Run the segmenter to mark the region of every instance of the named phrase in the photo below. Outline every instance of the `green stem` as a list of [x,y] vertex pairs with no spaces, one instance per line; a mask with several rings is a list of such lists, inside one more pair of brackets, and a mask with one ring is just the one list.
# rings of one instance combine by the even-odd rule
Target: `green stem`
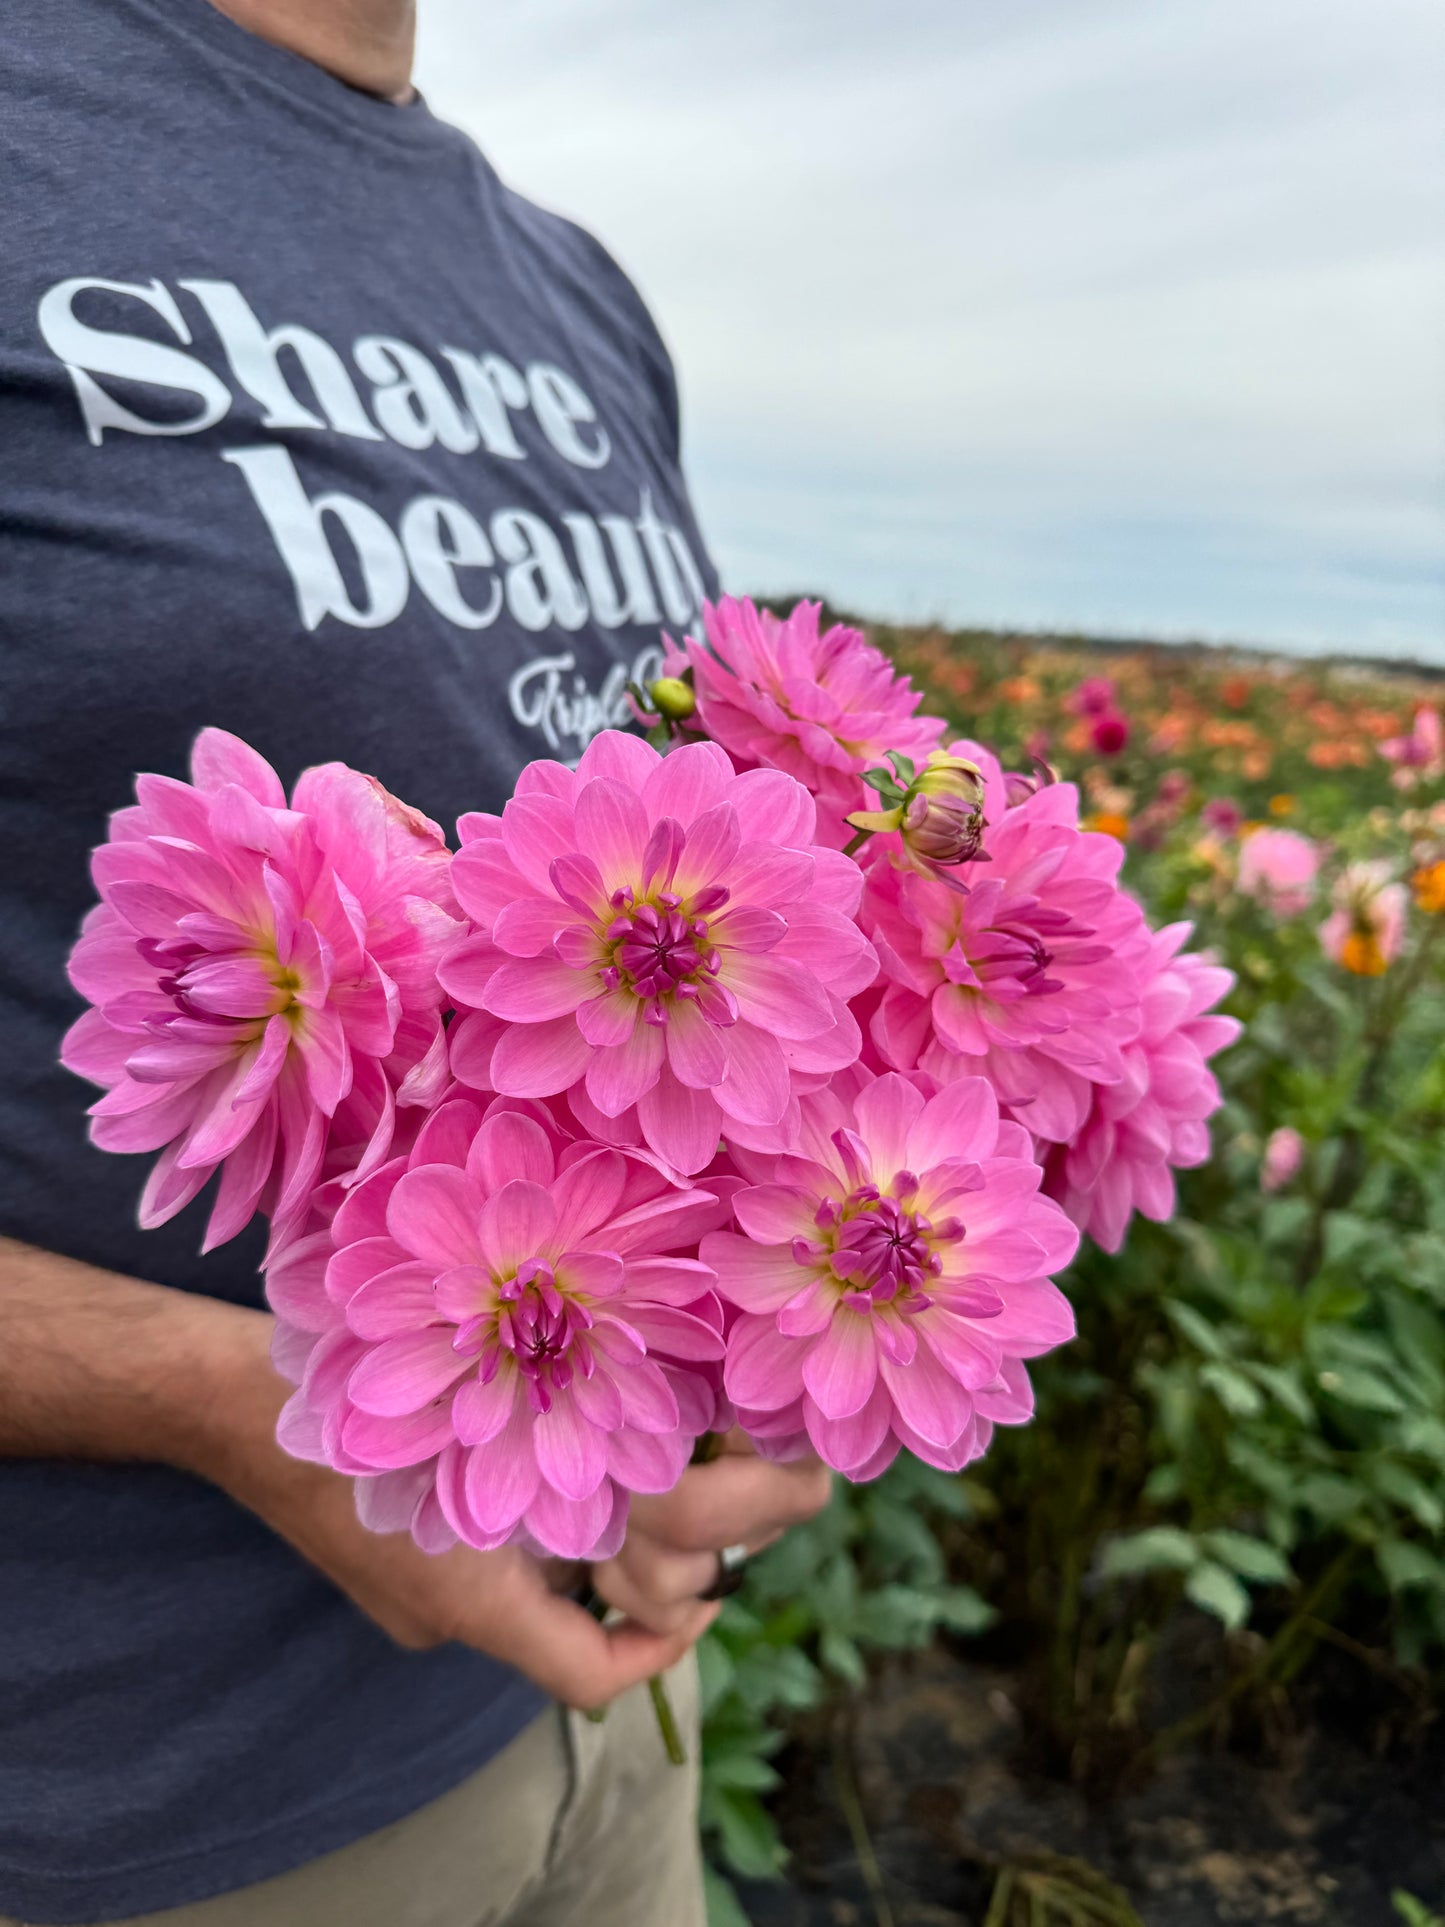
[[874,833],[870,830],[860,829],[853,836],[844,847],[842,853],[846,856],[853,856]]
[[667,1756],[673,1766],[686,1765],[686,1751],[676,1721],[663,1676],[659,1674],[651,1677],[648,1682],[648,1689]]

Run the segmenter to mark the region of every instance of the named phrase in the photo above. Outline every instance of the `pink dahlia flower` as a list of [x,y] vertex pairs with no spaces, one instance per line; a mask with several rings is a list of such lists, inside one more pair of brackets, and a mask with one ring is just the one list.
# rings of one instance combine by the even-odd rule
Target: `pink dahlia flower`
[[1069,1305],[1049,1278],[1074,1256],[1078,1234],[1055,1203],[1039,1194],[1040,1173],[1024,1129],[1002,1120],[989,1084],[968,1077],[927,1098],[915,1079],[847,1073],[835,1087],[803,1100],[803,1126],[792,1154],[747,1160],[765,1180],[735,1193],[732,1206],[740,1231],[714,1231],[703,1239],[699,1254],[717,1273],[719,1290],[741,1310],[728,1335],[725,1384],[743,1423],[773,1442],[803,1431],[823,1460],[854,1480],[877,1476],[905,1446],[934,1466],[954,1471],[986,1449],[993,1422],[1022,1423],[1033,1409],[1023,1361],[1069,1339],[1075,1330]]
[[722,1315],[710,1269],[686,1254],[727,1212],[718,1192],[671,1181],[649,1158],[570,1139],[544,1105],[451,1098],[428,1117],[409,1156],[392,1160],[348,1192],[317,1200],[320,1228],[280,1242],[267,1263],[267,1293],[279,1320],[274,1358],[299,1388],[284,1410],[278,1436],[290,1452],[357,1476],[360,1516],[378,1530],[408,1529],[428,1551],[461,1541],[484,1550],[511,1543],[569,1558],[612,1556],[624,1533],[629,1493],[670,1490],[718,1408],[707,1375],[723,1354]]
[[1104,677],[1090,677],[1081,681],[1068,698],[1066,706],[1079,716],[1087,718],[1103,717],[1114,711],[1116,702],[1115,685],[1112,679]]
[[1319,939],[1326,956],[1356,975],[1380,976],[1398,956],[1403,945],[1407,918],[1408,895],[1405,886],[1395,878],[1392,866],[1386,858],[1348,864],[1336,879],[1332,891],[1333,910],[1320,926]]
[[725,599],[704,608],[705,643],[688,636],[665,664],[671,674],[692,668],[701,728],[741,763],[779,768],[803,783],[819,801],[819,839],[840,847],[849,834],[842,819],[866,800],[859,776],[892,749],[921,765],[943,736],[943,721],[915,714],[921,698],[909,681],[857,630],[838,623],[820,633],[820,604],[801,602],[785,620],[744,600]]
[[1174,1170],[1202,1165],[1210,1154],[1207,1120],[1221,1103],[1220,1091],[1206,1060],[1238,1037],[1241,1027],[1235,1019],[1209,1013],[1235,982],[1232,973],[1197,954],[1178,954],[1192,927],[1181,922],[1153,934],[1140,967],[1142,1026],[1137,1037],[1124,1048],[1124,1075],[1118,1082],[1094,1087],[1090,1111],[1081,1131],[1067,1146],[1046,1147],[1048,1187],[1080,1229],[1108,1252],[1119,1251],[1134,1211],[1161,1223],[1175,1211]]
[[1148,934],[1141,910],[1117,883],[1124,852],[1114,837],[1079,829],[1077,793],[1071,784],[1049,784],[1008,808],[1006,782],[996,758],[976,744],[962,743],[953,752],[973,758],[985,775],[985,862],[960,866],[965,892],[901,869],[887,859],[886,840],[868,869],[862,921],[878,951],[886,987],[872,1018],[872,1040],[887,1063],[897,1069],[923,1068],[943,1084],[968,1073],[986,1076],[1001,1099],[1037,1137],[1055,1141],[1072,1140],[1088,1114],[1093,1085],[1121,1082],[1126,1073],[1124,1049],[1140,1032],[1138,964],[1147,952]]
[[1282,1126],[1273,1131],[1266,1141],[1261,1165],[1260,1188],[1266,1193],[1276,1192],[1291,1183],[1302,1166],[1305,1148],[1304,1138],[1291,1126]]
[[1283,829],[1260,829],[1248,837],[1241,847],[1236,883],[1241,893],[1258,901],[1278,918],[1287,919],[1300,915],[1310,907],[1321,859],[1317,845],[1299,833]]
[[1383,740],[1379,745],[1380,755],[1396,766],[1391,779],[1399,789],[1408,789],[1420,781],[1434,781],[1445,771],[1445,734],[1438,711],[1431,707],[1422,706],[1416,710],[1408,735]]
[[137,778],[137,804],[116,814],[91,866],[102,901],[88,916],[69,963],[71,981],[92,1006],[65,1037],[62,1061],[106,1091],[92,1109],[91,1139],[107,1151],[161,1152],[143,1193],[139,1221],[147,1229],[171,1219],[222,1169],[204,1249],[236,1236],[258,1207],[281,1217],[303,1205],[331,1147],[362,1172],[386,1157],[397,1093],[426,1096],[446,1066],[435,963],[460,928],[449,884],[450,857],[440,830],[359,773],[335,763],[302,774],[289,806],[276,772],[240,739],[210,728],[196,738],[190,784],[155,775]]
[[800,783],[774,769],[737,773],[721,747],[691,744],[662,755],[637,738],[607,731],[588,745],[575,772],[549,761],[530,764],[500,818],[464,818],[452,879],[475,930],[442,961],[441,980],[458,1003],[485,1016],[468,1021],[452,1067],[467,1083],[521,1097],[570,1092],[573,1110],[591,1135],[647,1144],[676,1171],[695,1174],[713,1160],[721,1137],[772,1142],[800,1091],[856,1058],[862,1041],[846,1001],[876,975],[875,954],[852,920],[862,884],[856,863],[814,843],[814,801]]

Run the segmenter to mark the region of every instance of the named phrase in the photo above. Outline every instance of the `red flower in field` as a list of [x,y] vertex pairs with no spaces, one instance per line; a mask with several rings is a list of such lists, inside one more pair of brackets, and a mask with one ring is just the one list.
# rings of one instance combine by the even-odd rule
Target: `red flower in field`
[[1112,710],[1097,716],[1093,722],[1090,737],[1094,750],[1102,756],[1113,756],[1121,753],[1128,743],[1130,732],[1129,723],[1123,716]]

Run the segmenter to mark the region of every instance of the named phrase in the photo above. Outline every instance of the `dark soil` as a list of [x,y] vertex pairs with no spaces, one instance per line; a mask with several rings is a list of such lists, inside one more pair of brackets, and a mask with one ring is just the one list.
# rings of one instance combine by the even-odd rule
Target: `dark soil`
[[939,1650],[884,1666],[859,1704],[799,1738],[781,1759],[785,1783],[775,1806],[793,1858],[787,1885],[744,1884],[739,1893],[755,1927],[959,1927],[981,1927],[1000,1865],[1065,1855],[1087,1863],[1120,1887],[1147,1927],[1402,1927],[1390,1895],[1401,1888],[1437,1908],[1445,1899],[1445,1736],[1418,1720],[1407,1739],[1383,1688],[1379,1708],[1348,1697],[1306,1731],[1272,1735],[1252,1753],[1185,1750],[1107,1800],[1092,1803],[1066,1782],[1029,1773],[1010,1676]]

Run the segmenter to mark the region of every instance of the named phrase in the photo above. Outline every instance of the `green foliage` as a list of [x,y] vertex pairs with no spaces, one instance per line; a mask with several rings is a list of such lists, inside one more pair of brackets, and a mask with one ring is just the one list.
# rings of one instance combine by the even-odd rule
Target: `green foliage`
[[1395,1910],[1408,1927],[1445,1927],[1445,1917],[1429,1909],[1417,1899],[1398,1889],[1392,1896],[1392,1902]]
[[[1288,1692],[1326,1636],[1397,1670],[1440,1667],[1445,1646],[1445,915],[1410,906],[1403,951],[1378,978],[1352,976],[1324,955],[1318,933],[1332,879],[1346,860],[1386,858],[1400,880],[1445,858],[1445,806],[1438,781],[1402,800],[1374,744],[1405,725],[1417,692],[1303,672],[1274,675],[1187,657],[1097,659],[1059,645],[886,636],[933,706],[1015,757],[1037,727],[1093,807],[1150,829],[1131,843],[1125,873],[1158,924],[1184,915],[1238,978],[1227,1008],[1246,1025],[1241,1042],[1215,1062],[1223,1093],[1211,1164],[1181,1177],[1178,1214],[1165,1226],[1138,1221],[1116,1257],[1086,1245],[1064,1284],[1079,1314],[1077,1343],[1035,1366],[1036,1421],[997,1434],[987,1459],[956,1480],[901,1461],[876,1487],[841,1493],[827,1515],[759,1560],[707,1643],[706,1819],[716,1852],[738,1872],[765,1873],[782,1862],[766,1808],[780,1730],[830,1695],[860,1688],[872,1654],[1000,1628],[1022,1676],[1032,1737],[1076,1776],[1172,1738],[1153,1733],[1139,1683],[1168,1626],[1200,1613],[1228,1637],[1249,1628],[1220,1701],[1201,1705],[1177,1730],[1196,1731],[1251,1681]],[[1200,824],[1200,806],[1222,794],[1320,840],[1329,855],[1314,910],[1281,920],[1241,895],[1232,882],[1238,844]],[[1083,675],[1111,674],[1136,729],[1127,755],[1104,771],[1090,766],[1066,698]],[[1005,1887],[999,1922],[1116,1918],[1064,1909],[1047,1885],[1057,1869]],[[1304,1141],[1300,1171],[1271,1192],[1261,1182],[1266,1141],[1284,1126]],[[1395,1908],[1414,1927],[1436,1918],[1402,1894]],[[1155,808],[1167,760],[1174,801]]]

